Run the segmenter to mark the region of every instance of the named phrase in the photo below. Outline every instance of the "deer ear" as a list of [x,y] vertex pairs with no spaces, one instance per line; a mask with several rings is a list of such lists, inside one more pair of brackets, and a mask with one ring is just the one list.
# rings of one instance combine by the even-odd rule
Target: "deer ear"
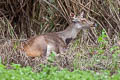
[[80,15],[80,16],[82,19],[84,15],[84,11],[82,11]]

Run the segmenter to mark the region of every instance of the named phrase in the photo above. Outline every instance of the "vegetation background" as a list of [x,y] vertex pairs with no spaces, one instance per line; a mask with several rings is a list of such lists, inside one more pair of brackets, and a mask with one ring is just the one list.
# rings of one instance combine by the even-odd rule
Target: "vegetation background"
[[91,28],[93,29],[81,31],[76,40],[70,44],[69,50],[65,54],[58,57],[56,59],[53,63],[48,63],[47,61],[47,64],[57,65],[60,69],[64,68],[68,68],[71,71],[75,69],[88,70],[92,70],[96,71],[103,70],[110,70],[111,74],[116,73],[116,72],[120,67],[120,57],[119,59],[120,48],[118,44],[120,39],[120,1],[118,0],[0,0],[0,52],[1,60],[2,64],[4,64],[9,68],[11,68],[9,64],[13,63],[20,64],[23,66],[32,66],[32,67],[35,71],[39,71],[41,70],[39,64],[42,63],[46,63],[46,61],[44,61],[38,58],[33,59],[26,56],[25,57],[25,53],[20,50],[17,49],[20,48],[21,42],[25,41],[32,36],[38,35],[44,33],[56,31],[64,30],[69,23],[70,17],[70,13],[75,13],[73,14],[78,15],[81,11],[85,11],[85,17],[87,18],[91,18],[96,22],[97,26],[96,28]]

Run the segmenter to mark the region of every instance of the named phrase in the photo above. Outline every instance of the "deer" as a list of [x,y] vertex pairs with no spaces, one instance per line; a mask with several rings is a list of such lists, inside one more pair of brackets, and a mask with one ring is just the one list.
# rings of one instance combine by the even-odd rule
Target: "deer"
[[44,56],[48,57],[51,53],[53,50],[56,53],[64,53],[67,48],[69,43],[76,38],[81,29],[89,29],[90,27],[94,27],[95,22],[93,21],[91,21],[83,17],[84,16],[84,12],[81,12],[81,14],[77,16],[76,16],[72,14],[71,17],[71,22],[67,27],[65,30],[56,32],[52,32],[44,34],[39,35],[31,38],[24,44],[23,49],[27,55],[27,56],[34,57],[40,57]]

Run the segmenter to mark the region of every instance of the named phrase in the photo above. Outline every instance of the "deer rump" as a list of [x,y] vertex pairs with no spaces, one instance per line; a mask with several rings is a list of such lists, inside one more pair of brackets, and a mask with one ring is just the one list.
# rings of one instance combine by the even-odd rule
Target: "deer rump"
[[45,34],[31,38],[28,42],[24,44],[24,51],[26,52],[27,56],[34,57],[35,57],[42,56],[40,57],[45,56],[49,56],[49,54],[53,51],[57,53],[63,52],[62,49],[63,51],[66,47],[66,45],[62,39],[55,33],[47,33],[49,34]]

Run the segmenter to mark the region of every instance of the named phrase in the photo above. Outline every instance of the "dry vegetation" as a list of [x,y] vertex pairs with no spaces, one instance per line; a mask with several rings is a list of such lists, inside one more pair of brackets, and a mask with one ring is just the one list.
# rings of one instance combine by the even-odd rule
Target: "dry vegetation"
[[[29,66],[27,65],[33,66],[36,70],[41,62],[40,58],[38,58],[32,59],[26,56],[21,50],[16,50],[20,47],[17,45],[20,45],[22,41],[23,42],[28,38],[39,34],[48,32],[64,30],[69,23],[70,17],[69,15],[71,12],[77,15],[83,10],[85,11],[86,15],[87,18],[91,18],[96,21],[97,25],[97,27],[88,31],[81,31],[82,34],[79,35],[77,40],[73,43],[67,53],[59,56],[54,64],[60,66],[60,68],[65,67],[66,67],[72,70],[75,67],[82,69],[95,69],[93,70],[100,69],[109,69],[112,67],[109,67],[112,61],[110,52],[108,50],[111,46],[115,45],[115,44],[118,40],[120,36],[120,1],[118,0],[1,0],[0,3],[0,54],[2,61],[2,63],[7,65],[13,63],[17,63],[22,65],[23,66]],[[102,61],[98,64],[95,63],[97,63],[95,59],[96,59],[100,56],[95,57],[88,54],[91,46],[94,48],[94,46],[98,46],[98,44],[97,40],[101,33],[103,29],[104,29],[107,34],[107,39],[109,43],[106,45],[104,54],[102,54],[102,56],[104,55],[110,57],[105,60],[101,58],[98,58]],[[73,61],[77,62],[79,63],[74,64]],[[74,56],[79,55],[76,57]],[[87,63],[89,64],[84,64]],[[80,64],[79,66],[77,65]]]

